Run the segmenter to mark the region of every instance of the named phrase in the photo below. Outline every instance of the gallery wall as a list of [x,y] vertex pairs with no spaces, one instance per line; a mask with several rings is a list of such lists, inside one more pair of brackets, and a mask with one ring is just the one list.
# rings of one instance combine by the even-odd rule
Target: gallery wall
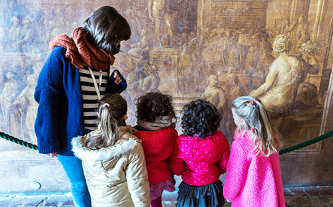
[[[50,51],[48,44],[57,35],[65,33],[70,37],[74,28],[81,26],[88,15],[101,6],[106,5],[115,7],[129,22],[133,33],[130,40],[121,43],[121,52],[117,54],[115,63],[110,69],[118,69],[128,81],[128,89],[121,94],[127,99],[129,109],[127,124],[135,125],[135,99],[146,92],[159,91],[173,96],[173,104],[180,121],[181,117],[180,111],[184,104],[199,98],[212,102],[223,115],[220,129],[232,144],[235,127],[229,106],[236,97],[244,95],[252,95],[258,97],[267,107],[272,121],[284,138],[284,147],[288,147],[321,135],[333,128],[328,124],[333,122],[330,95],[333,91],[331,84],[333,19],[333,2],[326,0],[149,0],[107,0],[98,1],[56,0],[52,1],[40,0],[2,0],[0,4],[0,116],[0,131],[37,145],[33,127],[38,105],[33,98],[34,90],[38,76]],[[69,187],[67,178],[57,160],[40,154],[33,150],[0,139],[0,184],[0,192],[5,193],[17,192],[60,191],[67,191]],[[284,185],[326,184],[333,181],[332,168],[332,141],[328,139],[280,157]],[[183,132],[178,122],[176,126],[179,133]],[[35,186],[35,181],[42,185],[38,190]],[[268,82],[273,82],[270,86],[266,87]]]

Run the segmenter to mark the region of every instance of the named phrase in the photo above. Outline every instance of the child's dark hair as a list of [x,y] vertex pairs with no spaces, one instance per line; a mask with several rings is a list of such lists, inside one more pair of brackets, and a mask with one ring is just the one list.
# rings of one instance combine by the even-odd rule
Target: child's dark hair
[[168,95],[163,94],[159,92],[149,92],[142,96],[137,99],[137,118],[144,121],[153,122],[155,121],[157,117],[168,116],[175,117],[175,113],[172,104],[172,97]]
[[125,18],[119,14],[115,8],[108,6],[103,6],[98,9],[94,12],[85,20],[83,28],[89,33],[87,38],[92,44],[110,54],[113,55],[118,53],[120,49],[120,41],[127,40],[131,37],[131,30],[129,25]]
[[194,136],[204,138],[212,134],[216,133],[219,127],[222,116],[218,111],[215,106],[210,103],[210,102],[199,99],[200,100],[193,101],[185,105],[182,110],[183,115],[182,119],[181,124],[182,129],[185,136]]
[[118,122],[122,120],[122,119],[127,113],[127,103],[125,99],[121,95],[117,94],[109,94],[100,100],[98,111],[98,116],[100,120],[98,127],[100,129],[100,133],[95,136],[86,137],[85,144],[86,147],[92,149],[99,149],[108,147],[114,145],[118,141],[119,137]]

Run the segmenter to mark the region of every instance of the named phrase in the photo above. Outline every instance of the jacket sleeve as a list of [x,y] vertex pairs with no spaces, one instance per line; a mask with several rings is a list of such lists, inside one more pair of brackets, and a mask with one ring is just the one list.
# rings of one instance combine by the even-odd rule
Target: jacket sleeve
[[247,169],[246,154],[244,150],[241,145],[235,140],[232,145],[232,148],[229,160],[227,167],[227,173],[223,189],[223,194],[225,198],[229,201],[232,201],[236,199],[242,187],[244,182]]
[[34,97],[37,103],[39,103],[35,124],[35,131],[37,138],[38,144],[38,148],[39,152],[45,154],[52,153],[56,152],[60,150],[60,145],[58,135],[58,119],[59,103],[60,98],[63,90],[62,79],[62,70],[65,64],[64,58],[61,58],[62,49],[60,47],[56,47],[51,53],[43,67],[39,75],[37,85],[35,89]]
[[181,175],[185,168],[185,161],[181,158],[180,157],[181,153],[179,147],[179,140],[177,140],[175,145],[174,148],[173,153],[170,160],[169,164],[172,172],[177,175]]
[[[108,80],[106,92],[109,93],[117,93],[119,94],[124,91],[127,87],[127,82],[126,80],[121,73],[117,70],[114,70]],[[115,82],[114,75],[115,71],[118,71],[118,72],[121,77],[123,81],[121,83],[117,84]]]
[[138,149],[133,150],[130,155],[129,163],[126,169],[126,177],[129,191],[131,195],[133,202],[136,207],[150,207],[150,189],[149,185],[148,176],[142,145],[138,143],[136,147],[134,147]]
[[223,140],[222,154],[221,158],[218,163],[221,173],[222,174],[224,174],[226,171],[227,166],[230,154],[230,149],[228,141],[224,135],[223,136],[222,140]]

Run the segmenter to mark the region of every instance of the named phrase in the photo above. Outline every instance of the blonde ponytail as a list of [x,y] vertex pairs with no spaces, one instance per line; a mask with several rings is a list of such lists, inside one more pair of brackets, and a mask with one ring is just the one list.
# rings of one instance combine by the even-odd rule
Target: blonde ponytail
[[118,140],[119,136],[119,132],[117,122],[112,116],[112,113],[109,104],[105,103],[106,104],[102,105],[99,116],[100,116],[100,123],[98,127],[101,131],[103,135],[104,139],[103,140],[104,147],[111,146],[115,144]]
[[233,114],[243,119],[245,124],[239,126],[237,130],[242,131],[242,130],[250,132],[253,134],[252,139],[254,146],[254,150],[257,155],[264,155],[268,157],[278,151],[279,147],[282,147],[282,139],[280,135],[271,124],[269,118],[265,109],[260,100],[250,96],[243,96],[234,100],[232,106],[232,110]]
[[98,130],[95,131],[94,135],[86,138],[85,143],[86,147],[90,149],[99,149],[109,147],[114,145],[118,141],[120,137],[119,133],[118,124],[121,120],[127,113],[127,104],[125,99],[118,94],[110,94],[101,99],[99,109],[98,116],[100,121],[98,125]]
[[282,138],[278,132],[271,124],[267,113],[264,107],[259,100],[258,102],[257,100],[258,107],[260,111],[260,115],[259,119],[261,120],[260,122],[262,126],[262,129],[260,133],[261,140],[256,146],[261,154],[265,154],[265,156],[269,156],[273,154],[279,150],[279,148],[281,148],[283,144]]

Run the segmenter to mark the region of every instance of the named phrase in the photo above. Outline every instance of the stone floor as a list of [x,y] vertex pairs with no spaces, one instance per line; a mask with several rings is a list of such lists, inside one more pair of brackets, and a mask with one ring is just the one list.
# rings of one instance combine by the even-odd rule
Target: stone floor
[[[307,187],[288,187],[284,188],[285,199],[287,207],[333,207],[333,186],[309,186]],[[70,207],[74,207],[73,201],[72,201],[70,193],[51,193],[53,194],[33,195],[0,195],[0,207],[32,207],[55,206]],[[164,193],[163,198],[163,207],[174,207],[175,205],[176,193]],[[232,203],[226,203],[223,207],[230,207]]]

